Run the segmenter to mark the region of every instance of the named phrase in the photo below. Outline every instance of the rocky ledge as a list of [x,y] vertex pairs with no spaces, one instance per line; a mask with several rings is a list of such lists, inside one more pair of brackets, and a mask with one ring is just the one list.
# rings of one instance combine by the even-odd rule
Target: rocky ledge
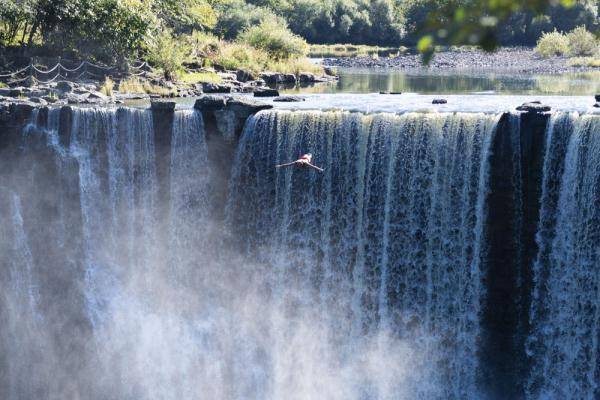
[[203,68],[193,72],[213,72],[222,80],[218,83],[203,82],[194,84],[168,82],[155,77],[147,81],[168,95],[137,93],[122,93],[115,91],[113,95],[108,96],[101,92],[102,83],[95,81],[74,82],[68,81],[61,81],[46,83],[29,82],[25,81],[22,86],[4,87],[0,88],[0,105],[17,104],[28,105],[33,107],[51,105],[58,106],[70,104],[84,104],[101,105],[120,104],[130,100],[154,99],[164,97],[196,97],[206,93],[253,93],[258,97],[277,97],[280,93],[273,87],[292,87],[298,85],[306,86],[314,84],[332,82],[338,78],[333,75],[326,75],[320,76],[307,72],[301,72],[297,75],[272,72],[264,72],[257,75],[245,70],[229,71],[216,71],[212,69]]

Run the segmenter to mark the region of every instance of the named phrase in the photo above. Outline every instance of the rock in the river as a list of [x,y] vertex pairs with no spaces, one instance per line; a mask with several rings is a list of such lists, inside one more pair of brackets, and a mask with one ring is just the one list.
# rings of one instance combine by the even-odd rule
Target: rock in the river
[[226,84],[222,84],[210,83],[206,82],[202,84],[202,89],[204,93],[231,93],[231,86]]
[[0,96],[15,97],[19,97],[23,95],[23,89],[25,88],[19,87],[16,87],[12,88],[4,88],[0,89]]
[[111,99],[110,98],[102,93],[101,92],[93,91],[89,93],[89,97],[87,98],[99,99],[103,101],[107,101]]
[[544,105],[539,101],[531,101],[533,102],[524,103],[520,106],[516,107],[516,110],[521,111],[536,113],[538,113],[547,112],[551,110],[551,106]]
[[296,84],[297,80],[295,75],[290,73],[288,74],[284,74],[282,78],[283,79],[283,83],[290,84]]
[[244,82],[252,81],[256,79],[256,75],[251,72],[253,71],[240,69],[236,71],[236,75],[237,81],[246,83]]
[[596,102],[593,106],[593,107],[598,108],[600,108],[600,102]]
[[228,98],[226,97],[214,95],[203,95],[197,99],[195,103],[194,108],[201,110],[216,110],[224,108],[227,102]]
[[300,72],[299,75],[299,81],[302,83],[310,83],[315,82],[316,79],[314,74],[309,72]]
[[595,95],[595,100],[598,102],[600,102],[600,95]]
[[283,83],[283,74],[275,72],[265,71],[267,72],[263,72],[260,74],[260,78],[266,82],[268,84],[274,84]]
[[71,93],[67,94],[65,97],[66,101],[67,99],[68,104],[73,104],[84,103],[87,98],[87,96],[82,95],[78,95]]
[[41,98],[37,97],[32,97],[28,100],[34,103],[38,104],[41,106],[45,106],[49,103],[47,101]]
[[272,100],[275,102],[300,102],[305,101],[305,98],[298,96],[291,95],[288,95],[284,96],[276,97],[276,98]]
[[230,109],[236,112],[248,114],[252,114],[265,109],[270,109],[274,107],[270,104],[269,104],[254,100],[244,97],[236,97],[228,100],[226,104],[227,109]]
[[75,87],[75,84],[71,82],[67,81],[58,81],[55,88],[63,92],[72,92]]
[[437,98],[432,100],[432,104],[446,104],[447,102],[447,100],[445,99]]
[[176,104],[174,101],[156,100],[152,100],[151,103],[151,109],[154,110],[167,111],[171,111],[175,109]]
[[254,96],[257,97],[275,97],[279,96],[279,92],[275,89],[265,88],[263,89],[258,89],[254,92]]

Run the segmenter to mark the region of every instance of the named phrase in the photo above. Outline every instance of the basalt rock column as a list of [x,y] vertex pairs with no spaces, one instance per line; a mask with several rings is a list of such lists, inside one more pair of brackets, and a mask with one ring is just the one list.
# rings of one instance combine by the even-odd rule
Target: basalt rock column
[[486,219],[486,239],[488,251],[485,263],[486,298],[482,316],[483,338],[480,356],[482,360],[481,379],[491,398],[503,399],[523,397],[523,380],[528,368],[525,352],[525,339],[528,333],[529,306],[531,287],[531,268],[536,252],[535,236],[539,214],[539,198],[541,187],[542,165],[546,127],[548,114],[530,112],[519,114],[504,114],[497,127],[490,158],[490,183],[488,197],[488,213]]

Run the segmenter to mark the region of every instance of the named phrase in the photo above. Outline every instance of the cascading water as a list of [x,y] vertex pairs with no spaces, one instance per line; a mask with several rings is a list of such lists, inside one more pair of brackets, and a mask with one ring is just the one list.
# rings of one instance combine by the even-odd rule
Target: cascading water
[[598,343],[600,332],[600,202],[600,118],[596,116],[559,113],[553,116],[547,135],[546,154],[543,170],[543,189],[541,201],[540,226],[537,237],[539,252],[534,268],[534,300],[532,308],[532,321],[533,331],[528,343],[528,351],[533,365],[528,384],[528,394],[530,399],[554,399],[565,398],[592,399],[600,397],[600,357]]
[[[215,169],[214,141],[202,112],[185,110],[168,113],[130,109],[66,108],[34,111],[11,151],[2,148],[0,186],[0,290],[0,397],[10,400],[35,398],[204,399],[427,399],[502,398],[487,380],[503,375],[529,399],[598,397],[598,283],[600,230],[600,117],[591,115],[553,114],[547,130],[540,193],[532,197],[536,171],[531,171],[531,120],[518,115],[406,113],[401,115],[306,111],[263,111],[250,118],[238,143],[228,188],[221,187],[221,172]],[[508,253],[515,265],[528,263],[523,243],[537,198],[541,205],[535,262],[522,271],[504,262]],[[531,296],[530,323],[519,309],[514,324],[492,334],[506,306],[519,308]],[[309,151],[325,172],[273,167]],[[503,364],[514,355],[527,359],[526,373],[518,376]],[[491,339],[510,336],[510,356],[499,356]],[[215,202],[228,189],[228,200],[215,214]],[[508,293],[517,293],[515,299],[490,304]],[[501,214],[510,220],[506,225],[490,218]],[[507,211],[492,213],[489,208],[508,206]]]
[[[483,114],[407,115],[367,115],[343,112],[279,112],[261,112],[248,125],[240,143],[234,171],[229,208],[229,222],[261,261],[271,265],[274,299],[293,314],[308,310],[318,315],[331,330],[333,343],[340,343],[339,362],[350,356],[362,342],[383,333],[405,341],[419,360],[407,361],[416,367],[391,385],[388,396],[414,398],[466,398],[475,396],[476,355],[481,287],[482,224],[487,174],[487,155],[497,117]],[[273,169],[274,164],[286,162],[306,151],[315,153],[315,163],[325,168],[324,174],[294,169]],[[379,386],[367,378],[353,383],[363,388],[367,396],[377,397]]]

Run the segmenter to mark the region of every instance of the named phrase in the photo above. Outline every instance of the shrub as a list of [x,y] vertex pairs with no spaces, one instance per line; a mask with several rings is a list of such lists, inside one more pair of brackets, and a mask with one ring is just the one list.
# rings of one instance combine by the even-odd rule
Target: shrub
[[233,40],[242,32],[253,26],[259,25],[261,21],[268,19],[274,19],[278,17],[269,9],[251,4],[243,0],[225,0],[219,2],[218,6],[219,16],[215,31],[216,34],[228,40]]
[[154,65],[163,70],[165,78],[171,80],[175,78],[176,74],[182,70],[182,65],[188,55],[190,50],[187,42],[174,37],[171,30],[165,29],[160,32],[150,40],[148,52],[148,60]]
[[594,53],[598,47],[598,44],[593,34],[586,30],[585,26],[581,26],[574,29],[566,35],[568,42],[569,46],[570,54],[574,56],[586,56],[594,54]]
[[183,74],[179,77],[179,81],[186,83],[211,82],[209,83],[220,83],[222,80],[220,76],[213,72],[191,72]]
[[304,39],[294,34],[284,25],[272,19],[262,21],[260,25],[249,28],[240,35],[239,40],[244,43],[267,52],[270,56],[276,60],[280,60],[300,57],[305,55],[308,49],[308,45]]
[[600,67],[600,58],[588,57],[575,57],[568,60],[568,65],[572,66],[581,67]]
[[218,53],[221,46],[221,40],[217,37],[211,34],[202,32],[194,32],[192,35],[187,37],[191,51],[191,56],[198,58],[209,58],[214,57]]
[[558,55],[563,55],[569,53],[569,42],[566,36],[562,33],[555,30],[552,32],[547,32],[543,33],[537,43],[535,50],[540,56],[545,58]]
[[158,85],[154,85],[146,80],[142,80],[136,77],[130,77],[130,78],[123,80],[119,83],[119,92],[124,93],[136,93],[157,94],[162,96],[166,96],[170,95],[174,93],[174,89],[169,89]]
[[106,77],[104,82],[100,89],[100,92],[107,96],[113,96],[114,82],[110,77]]
[[234,42],[221,42],[221,44],[218,52],[213,59],[214,62],[221,65],[227,69],[233,69],[244,68],[257,72],[263,69],[269,59],[269,55],[263,50],[258,49],[247,44]]
[[310,72],[318,75],[323,74],[323,67],[317,64],[316,64],[305,58],[301,58],[299,59],[290,59],[278,61],[271,61],[267,64],[266,69],[277,72],[284,73],[289,73],[293,74],[297,76],[302,72]]

